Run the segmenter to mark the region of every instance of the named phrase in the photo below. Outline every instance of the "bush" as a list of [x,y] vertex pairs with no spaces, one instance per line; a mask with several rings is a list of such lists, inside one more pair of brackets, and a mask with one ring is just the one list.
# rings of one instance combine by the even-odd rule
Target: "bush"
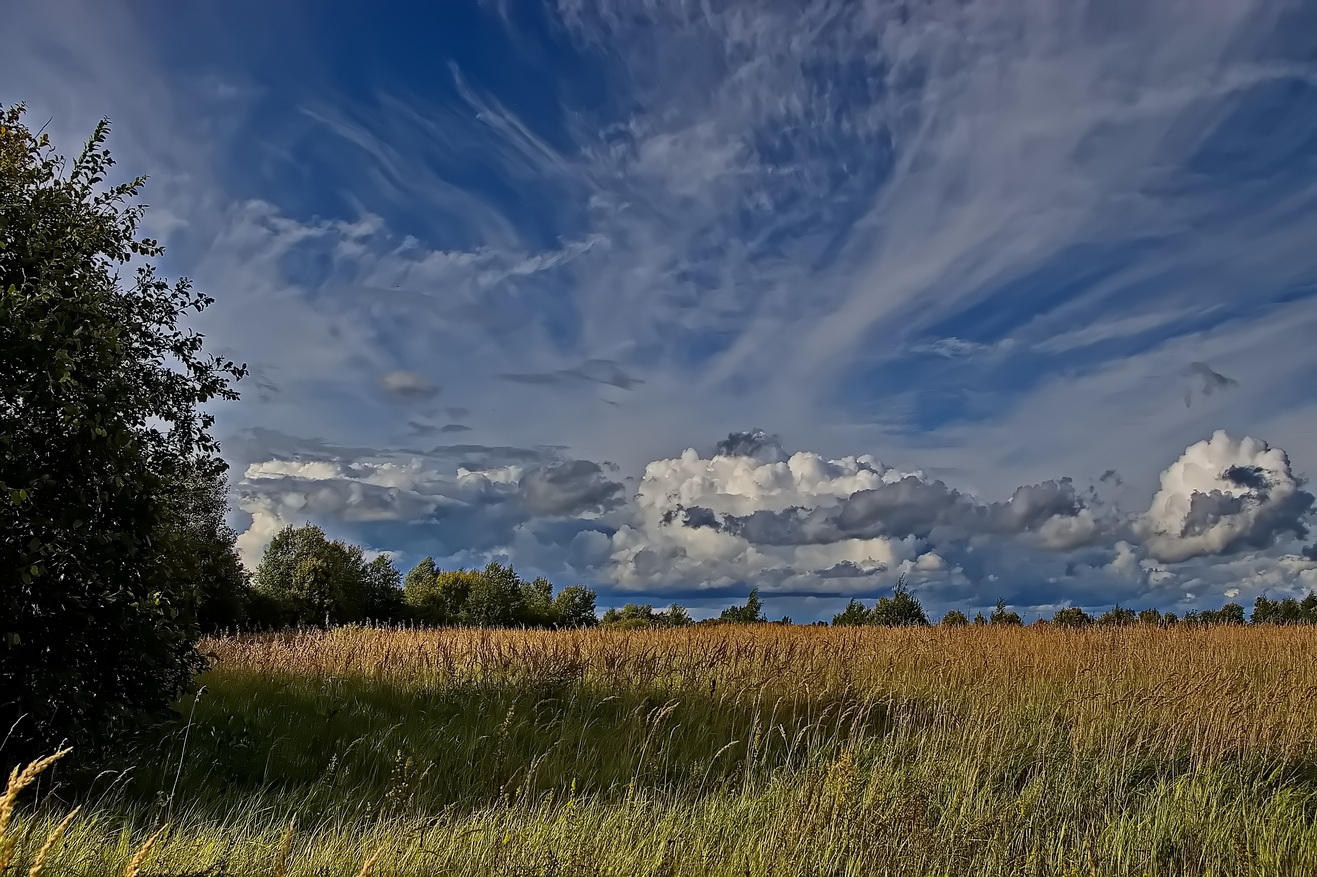
[[1135,623],[1137,619],[1136,613],[1132,610],[1122,607],[1118,603],[1113,609],[1105,613],[1098,618],[1096,623],[1105,626],[1127,626]]
[[845,609],[833,617],[833,626],[874,625],[898,627],[905,626],[927,626],[929,622],[920,601],[910,593],[903,575],[895,585],[892,597],[881,596],[873,608],[867,609],[857,600],[852,599]]
[[722,611],[718,619],[726,623],[745,624],[762,623],[766,621],[762,608],[762,602],[759,597],[757,588],[753,588],[750,592],[745,603],[740,606],[730,607]]
[[587,627],[599,623],[595,611],[596,592],[580,586],[566,587],[555,596],[550,582],[541,576],[530,582],[522,581],[511,566],[490,563],[481,571],[460,569],[455,571],[439,571],[431,557],[426,557],[407,573],[403,586],[403,600],[412,617],[424,624],[436,626],[531,627]]
[[945,626],[954,627],[969,625],[969,620],[964,613],[958,610],[951,610],[944,615],[940,623]]
[[987,622],[992,625],[1022,626],[1022,620],[1020,616],[1016,613],[1007,609],[1004,599],[999,599]]
[[[177,553],[198,534],[179,522],[169,493],[195,474],[208,479],[223,472],[209,417],[199,407],[214,398],[236,398],[228,383],[244,373],[239,366],[202,355],[202,337],[178,326],[185,312],[204,310],[212,301],[181,280],[172,285],[157,277],[150,261],[163,252],[156,242],[136,235],[145,208],[133,203],[145,180],[112,186],[102,184],[114,161],[104,147],[109,123],[102,122],[71,166],[55,155],[45,135],[35,136],[23,125],[23,107],[0,108],[0,724],[6,762],[27,757],[67,741],[83,747],[101,745],[165,712],[203,663],[196,651],[198,592],[179,577],[194,560]],[[121,284],[119,270],[135,264],[133,281]]]
[[318,625],[359,623],[366,620],[393,621],[402,606],[402,595],[398,588],[398,574],[386,556],[367,563],[360,547],[328,539],[319,527],[309,524],[299,528],[287,525],[272,539],[255,573],[255,588],[278,608],[273,614],[297,624]]
[[1069,607],[1056,611],[1051,622],[1058,627],[1073,628],[1082,628],[1093,624],[1093,618],[1080,607]]

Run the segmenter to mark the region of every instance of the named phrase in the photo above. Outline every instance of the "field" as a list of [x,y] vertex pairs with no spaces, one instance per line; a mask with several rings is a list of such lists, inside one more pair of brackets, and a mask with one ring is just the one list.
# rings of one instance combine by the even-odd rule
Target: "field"
[[1280,875],[1317,873],[1317,633],[1307,627],[1120,628],[1067,631],[1030,628],[835,629],[762,625],[645,632],[387,631],[355,628],[210,640],[202,645],[216,659],[200,693],[182,702],[178,727],[124,755],[132,770],[105,774],[76,802],[47,793],[62,766],[50,769],[34,809],[21,808],[7,834],[17,841],[11,873],[26,873],[47,837],[75,802],[83,806],[46,858],[45,874],[121,875],[149,836],[164,828],[137,866],[139,874],[376,875]]

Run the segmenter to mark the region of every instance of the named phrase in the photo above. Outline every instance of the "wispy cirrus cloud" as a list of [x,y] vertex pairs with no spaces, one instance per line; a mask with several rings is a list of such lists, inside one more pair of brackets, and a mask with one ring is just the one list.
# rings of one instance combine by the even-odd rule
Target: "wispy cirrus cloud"
[[[4,100],[26,97],[69,143],[103,113],[114,118],[121,167],[152,172],[150,223],[169,248],[166,268],[191,275],[219,301],[200,325],[262,378],[242,403],[219,411],[243,497],[264,510],[249,542],[295,511],[277,496],[306,496],[298,514],[354,527],[378,549],[461,540],[623,587],[688,588],[700,575],[727,588],[758,577],[783,593],[846,580],[881,583],[888,572],[920,562],[946,598],[971,599],[1012,574],[1063,593],[1079,578],[1112,590],[1214,580],[1199,556],[1155,576],[1140,563],[1161,563],[1129,532],[1122,555],[1088,506],[1015,534],[975,531],[988,542],[972,562],[892,528],[911,505],[833,497],[874,520],[835,543],[743,540],[780,507],[717,510],[715,526],[641,528],[645,498],[599,511],[616,533],[562,522],[544,493],[482,539],[420,491],[392,494],[352,468],[317,480],[249,466],[303,461],[307,447],[274,437],[303,434],[342,450],[345,467],[379,458],[458,479],[457,471],[545,464],[415,447],[444,436],[471,448],[555,448],[554,460],[620,467],[604,479],[643,494],[647,469],[688,447],[756,422],[830,462],[872,452],[937,496],[966,536],[1026,484],[1063,492],[1113,469],[1125,508],[1146,507],[1167,461],[1218,429],[1263,437],[1289,451],[1298,478],[1317,456],[1310,384],[1316,275],[1309,230],[1317,211],[1317,47],[1309,11],[1277,2],[1020,4],[621,4],[578,0],[534,11],[482,8],[455,39],[443,14],[407,25],[328,12],[314,41],[290,12],[265,17],[269,41],[234,30],[232,41],[206,38],[234,26],[179,9],[143,32],[126,7],[20,3],[10,20],[25,37],[0,64]],[[682,569],[681,582],[638,572],[676,531],[704,551],[653,561],[655,570]],[[1082,511],[1090,511],[1105,554],[1084,555]],[[844,519],[811,505],[812,525],[839,527]],[[1262,550],[1269,577],[1301,577]]]

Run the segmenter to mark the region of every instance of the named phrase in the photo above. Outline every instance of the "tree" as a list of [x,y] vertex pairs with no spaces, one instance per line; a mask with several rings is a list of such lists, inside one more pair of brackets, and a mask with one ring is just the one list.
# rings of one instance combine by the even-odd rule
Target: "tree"
[[942,619],[940,624],[945,626],[952,627],[964,626],[969,624],[969,620],[964,613],[958,610],[950,610]]
[[1075,628],[1082,628],[1093,624],[1093,618],[1080,607],[1067,607],[1055,612],[1051,622],[1058,627]]
[[[0,109],[0,726],[10,738],[2,753],[7,761],[64,741],[96,746],[166,710],[203,664],[195,649],[198,591],[178,578],[189,562],[176,553],[188,541],[171,508],[170,486],[223,473],[210,417],[200,407],[209,400],[237,398],[231,387],[244,368],[203,354],[203,337],[179,325],[187,312],[201,311],[213,302],[182,279],[172,285],[157,276],[150,260],[161,256],[160,244],[137,234],[145,207],[135,202],[145,178],[114,186],[103,183],[114,162],[105,146],[109,123],[102,121],[71,165],[55,154],[45,135],[34,135],[24,126],[22,106]],[[122,280],[119,270],[133,263],[132,280]]]
[[685,627],[694,623],[686,608],[675,602],[662,612],[655,613],[654,618],[658,627],[668,628]]
[[402,577],[389,556],[381,554],[368,563],[364,570],[363,605],[362,609],[365,620],[380,623],[395,623],[403,620],[406,616],[403,598]]
[[560,591],[553,601],[553,613],[557,627],[575,628],[595,626],[600,622],[596,614],[596,595],[593,590],[580,586],[568,586]]
[[1118,603],[1112,609],[1098,617],[1096,623],[1103,626],[1126,626],[1134,624],[1137,619],[1137,615],[1133,610],[1122,607]]
[[510,627],[526,623],[525,603],[522,594],[522,584],[513,567],[491,562],[472,581],[466,602],[459,617],[462,624],[480,627]]
[[1160,611],[1155,608],[1149,608],[1138,612],[1137,619],[1138,623],[1142,625],[1161,626],[1165,625],[1165,619]]
[[321,625],[355,623],[365,619],[372,588],[363,551],[357,546],[329,540],[318,526],[309,524],[302,527],[285,526],[271,541],[255,573],[255,587],[283,607],[282,613],[291,623]]
[[184,617],[207,634],[240,627],[246,620],[251,593],[249,577],[235,549],[236,533],[227,525],[228,487],[223,471],[195,469],[181,473],[173,482],[163,485],[160,497],[168,510],[155,537],[170,565],[170,576],[179,588],[192,592],[188,601],[191,608]]
[[407,574],[404,584],[404,601],[411,615],[424,624],[435,626],[446,626],[464,623],[463,614],[469,596],[480,576],[479,572],[462,569],[451,571],[439,571],[431,558],[427,557]]
[[996,604],[988,619],[988,624],[995,625],[999,625],[1018,626],[1022,625],[1022,618],[1016,613],[1007,609],[1004,599],[998,599]]
[[719,617],[723,622],[746,624],[761,623],[766,620],[762,611],[762,602],[758,595],[758,588],[753,588],[750,592],[745,603],[741,606],[728,608],[722,611]]
[[529,627],[556,627],[556,616],[554,612],[552,586],[546,578],[540,576],[530,582],[522,582],[520,586],[521,593],[522,615],[521,623]]
[[902,576],[895,586],[893,596],[889,598],[885,596],[880,597],[877,603],[870,613],[870,623],[885,626],[927,626],[929,623],[920,601],[911,594]]
[[837,627],[844,626],[862,626],[870,623],[870,612],[859,600],[851,599],[843,611],[835,615],[832,620],[832,625]]
[[567,587],[555,597],[551,582],[541,576],[529,582],[521,580],[512,567],[493,562],[480,571],[462,569],[451,571],[439,571],[432,557],[426,557],[408,572],[403,583],[403,600],[407,611],[418,621],[434,626],[463,625],[490,627],[585,627],[599,623],[595,611],[595,591],[579,586]]

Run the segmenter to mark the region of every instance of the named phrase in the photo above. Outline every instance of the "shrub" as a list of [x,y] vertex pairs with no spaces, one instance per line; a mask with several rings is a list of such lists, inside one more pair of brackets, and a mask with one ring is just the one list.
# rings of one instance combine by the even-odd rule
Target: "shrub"
[[1096,623],[1105,626],[1124,626],[1132,624],[1137,620],[1136,613],[1132,610],[1122,607],[1118,603],[1113,609],[1105,613],[1098,618]]
[[994,625],[1007,625],[1018,626],[1022,625],[1022,618],[1016,613],[1007,609],[1004,599],[999,599],[988,619],[988,623]]
[[721,621],[730,623],[745,624],[762,623],[766,621],[762,609],[762,602],[758,595],[758,588],[753,588],[750,592],[745,603],[740,606],[730,607],[722,611],[719,617]]
[[[22,107],[0,108],[0,724],[5,761],[29,756],[66,741],[83,747],[104,743],[166,711],[202,664],[196,649],[197,591],[179,578],[193,560],[178,553],[191,537],[174,516],[169,493],[195,473],[206,479],[224,471],[203,405],[214,398],[236,398],[228,383],[244,374],[240,366],[203,355],[202,337],[179,326],[181,318],[213,303],[183,279],[172,285],[159,278],[149,261],[163,253],[157,242],[137,235],[145,207],[135,203],[145,178],[114,186],[102,185],[114,162],[104,147],[109,123],[101,122],[71,165],[54,153],[45,135],[34,135],[24,126]],[[123,284],[118,272],[133,264],[134,278]]]
[[1082,628],[1093,624],[1093,618],[1080,607],[1066,607],[1056,612],[1051,620],[1053,624],[1060,627],[1073,628]]

